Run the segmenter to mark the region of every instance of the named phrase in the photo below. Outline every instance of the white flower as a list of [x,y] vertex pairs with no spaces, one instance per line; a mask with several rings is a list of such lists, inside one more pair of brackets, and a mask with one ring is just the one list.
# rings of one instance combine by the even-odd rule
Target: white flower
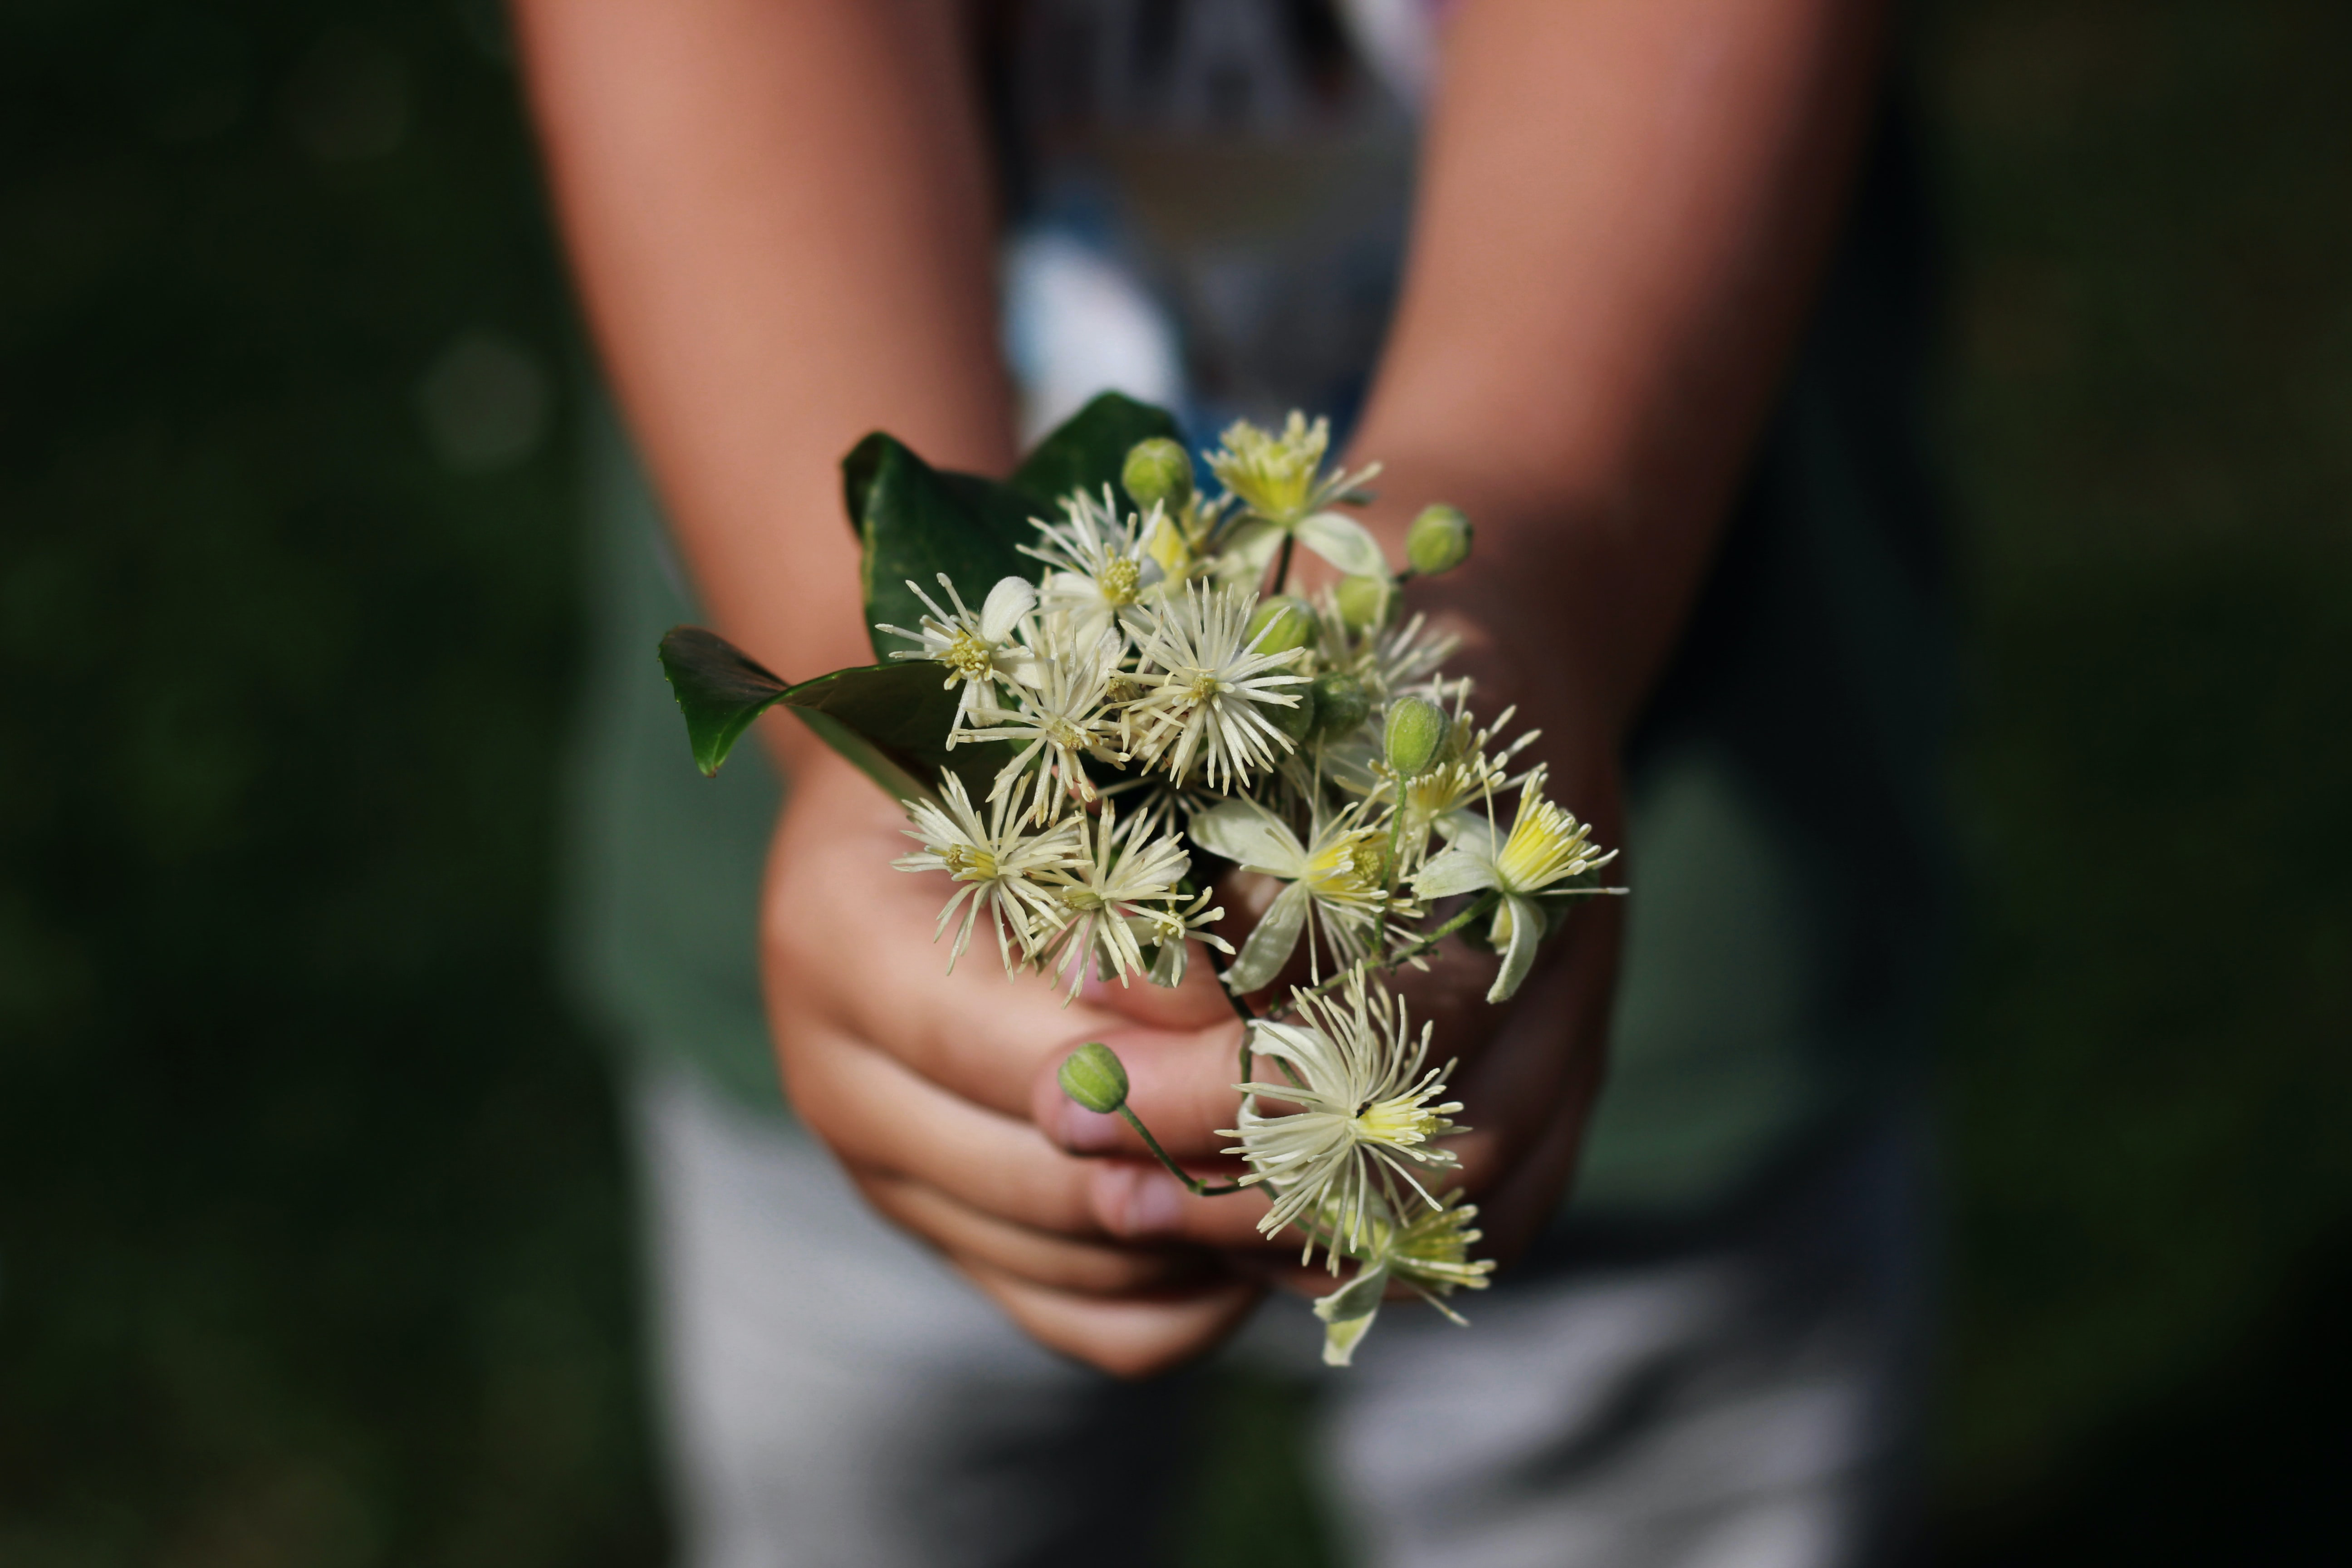
[[1058,524],[1033,518],[1043,543],[1019,546],[1022,552],[1048,564],[1039,600],[1041,610],[1066,617],[1066,635],[1074,647],[1089,647],[1112,626],[1129,629],[1134,607],[1165,575],[1150,545],[1165,518],[1157,507],[1149,520],[1129,513],[1123,525],[1108,485],[1099,503],[1081,491],[1063,502],[1066,521]]
[[1379,473],[1378,464],[1355,473],[1320,473],[1329,437],[1328,420],[1318,418],[1311,426],[1295,410],[1278,435],[1238,420],[1222,434],[1222,448],[1205,455],[1219,481],[1247,509],[1247,517],[1224,543],[1227,553],[1262,570],[1284,537],[1292,537],[1347,574],[1386,577],[1390,570],[1378,544],[1359,522],[1327,509],[1338,502],[1365,500],[1359,488]]
[[1223,978],[1235,994],[1245,994],[1273,982],[1291,956],[1303,931],[1309,933],[1310,969],[1320,978],[1313,932],[1318,927],[1339,962],[1363,957],[1383,914],[1410,918],[1415,912],[1408,901],[1391,900],[1385,889],[1383,830],[1362,825],[1362,802],[1327,818],[1317,813],[1305,843],[1284,820],[1253,799],[1230,800],[1193,816],[1188,829],[1194,843],[1244,868],[1287,882],[1257,922]]
[[1090,754],[1107,761],[1125,760],[1114,744],[1119,729],[1104,702],[1117,668],[1118,642],[1108,631],[1086,652],[1060,651],[1035,662],[1026,673],[1029,683],[1015,687],[1018,709],[1007,710],[991,703],[975,707],[972,718],[991,727],[967,730],[964,737],[1027,743],[998,773],[991,791],[991,800],[1013,796],[1034,761],[1036,764],[1030,815],[1040,823],[1049,817],[1056,779],[1068,795],[1081,801],[1093,801],[1097,791],[1084,771],[1083,759]]
[[1486,998],[1491,1003],[1507,999],[1524,981],[1547,926],[1546,913],[1533,900],[1533,895],[1616,858],[1616,850],[1602,854],[1590,840],[1590,827],[1562,807],[1541,797],[1547,772],[1538,765],[1522,784],[1516,819],[1507,837],[1499,834],[1490,820],[1464,822],[1451,847],[1432,858],[1413,879],[1415,892],[1429,900],[1492,888],[1501,895],[1489,932],[1489,942],[1505,954],[1502,968]]
[[1261,703],[1295,708],[1300,699],[1287,688],[1305,684],[1307,678],[1287,671],[1302,658],[1303,647],[1265,655],[1255,650],[1275,622],[1244,641],[1256,596],[1245,588],[1211,588],[1196,583],[1144,608],[1136,681],[1142,693],[1126,710],[1130,751],[1181,783],[1187,778],[1196,757],[1214,789],[1246,784],[1252,773],[1272,767],[1277,745],[1286,753],[1294,745],[1260,710]]
[[1457,1325],[1465,1321],[1442,1299],[1458,1289],[1486,1289],[1495,1264],[1489,1259],[1470,1260],[1466,1249],[1483,1235],[1469,1226],[1478,1213],[1475,1205],[1459,1204],[1459,1191],[1450,1191],[1402,1227],[1381,1205],[1371,1223],[1363,1267],[1347,1285],[1316,1301],[1314,1310],[1327,1326],[1323,1360],[1330,1365],[1349,1365],[1353,1350],[1370,1329],[1389,1283],[1403,1283]]
[[[1251,1168],[1243,1184],[1267,1184],[1277,1194],[1257,1227],[1268,1237],[1305,1216],[1308,1258],[1318,1242],[1330,1253],[1335,1272],[1339,1249],[1360,1251],[1383,1216],[1403,1210],[1406,1192],[1435,1207],[1419,1175],[1459,1163],[1455,1155],[1431,1142],[1466,1130],[1447,1120],[1460,1103],[1441,1101],[1451,1068],[1424,1069],[1431,1026],[1412,1036],[1403,1001],[1367,986],[1358,972],[1337,998],[1296,991],[1303,1022],[1249,1024],[1251,1051],[1284,1061],[1297,1082],[1245,1083],[1239,1127],[1224,1132],[1242,1141],[1225,1152],[1242,1155]],[[1267,1116],[1257,1109],[1262,1099],[1295,1104],[1297,1112]]]
[[[960,724],[998,682],[1011,684],[1030,661],[1029,652],[1013,640],[1013,635],[1036,603],[1036,590],[1022,578],[1008,575],[995,583],[977,615],[966,607],[948,576],[942,573],[937,578],[955,607],[950,616],[910,580],[905,584],[929,609],[917,632],[882,624],[877,629],[919,643],[920,647],[891,653],[892,659],[931,658],[949,667],[948,687],[963,682],[955,721]],[[948,743],[951,748],[957,737],[951,728]]]
[[1081,855],[1069,867],[1044,874],[1063,906],[1065,921],[1045,960],[1069,981],[1067,1000],[1076,994],[1091,957],[1098,973],[1126,984],[1130,975],[1143,972],[1146,965],[1132,921],[1175,900],[1191,862],[1179,836],[1150,837],[1156,822],[1150,814],[1131,817],[1124,829],[1118,826],[1115,805],[1106,799],[1091,839],[1080,821]]
[[1188,905],[1180,909],[1174,903],[1139,911],[1129,917],[1129,926],[1140,945],[1152,948],[1155,953],[1148,977],[1153,984],[1172,989],[1181,984],[1188,967],[1189,940],[1198,940],[1231,956],[1234,949],[1220,936],[1202,928],[1224,917],[1223,908],[1204,909],[1213,894],[1204,889]]
[[973,807],[959,776],[942,773],[942,803],[903,801],[915,826],[906,833],[922,844],[923,849],[893,861],[897,868],[908,871],[943,870],[952,876],[957,889],[938,919],[935,942],[960,907],[970,901],[949,961],[950,973],[967,947],[971,930],[983,907],[989,911],[1008,974],[1017,968],[1013,948],[1015,942],[1025,963],[1064,921],[1060,900],[1038,878],[1080,860],[1085,851],[1078,825],[1067,820],[1033,836],[1017,817],[1008,820],[1009,797],[999,797],[985,824]]

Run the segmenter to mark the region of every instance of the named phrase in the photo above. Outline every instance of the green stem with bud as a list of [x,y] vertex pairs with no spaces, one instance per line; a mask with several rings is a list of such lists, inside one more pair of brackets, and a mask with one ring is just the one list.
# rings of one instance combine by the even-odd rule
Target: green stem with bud
[[1156,1158],[1196,1196],[1208,1197],[1229,1195],[1247,1190],[1244,1184],[1207,1184],[1190,1175],[1169,1155],[1129,1107],[1122,1102],[1116,1110],[1139,1136]]

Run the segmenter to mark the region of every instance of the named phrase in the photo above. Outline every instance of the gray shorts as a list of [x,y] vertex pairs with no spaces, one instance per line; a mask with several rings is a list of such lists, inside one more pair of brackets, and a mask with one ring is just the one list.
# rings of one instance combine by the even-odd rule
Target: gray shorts
[[[1815,1568],[1885,1562],[1908,1509],[1922,1323],[1923,1142],[1911,1121],[1890,1118],[1789,1170],[1742,1213],[1685,1230],[1566,1223],[1492,1290],[1465,1300],[1466,1331],[1420,1307],[1391,1303],[1349,1370],[1319,1366],[1318,1325],[1296,1301],[1275,1301],[1225,1354],[1314,1384],[1316,1449],[1307,1459],[1355,1562],[1393,1568]],[[1196,1376],[1122,1384],[1035,1346],[929,1251],[870,1213],[823,1150],[803,1133],[735,1108],[683,1071],[643,1078],[634,1094],[653,1272],[662,1402],[688,1568],[962,1568],[966,1565],[1136,1563],[1179,1475]]]

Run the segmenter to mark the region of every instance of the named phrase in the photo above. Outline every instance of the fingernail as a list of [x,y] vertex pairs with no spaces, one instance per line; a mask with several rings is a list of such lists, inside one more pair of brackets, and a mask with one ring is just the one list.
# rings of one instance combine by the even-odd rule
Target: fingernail
[[1057,1135],[1064,1148],[1076,1152],[1108,1152],[1118,1145],[1118,1119],[1113,1114],[1090,1111],[1074,1102],[1064,1101]]

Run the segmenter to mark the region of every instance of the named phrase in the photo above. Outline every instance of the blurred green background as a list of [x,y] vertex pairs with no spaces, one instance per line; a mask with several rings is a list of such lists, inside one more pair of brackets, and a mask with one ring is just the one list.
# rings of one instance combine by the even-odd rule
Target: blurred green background
[[[638,1375],[626,1194],[600,1058],[551,984],[551,850],[575,641],[574,343],[492,4],[11,0],[0,26],[0,1565],[652,1564],[666,1541]],[[1926,10],[1917,53],[1950,232],[1954,287],[1944,445],[1959,521],[1970,643],[1955,786],[1971,899],[1946,1057],[1951,1242],[1934,1553],[1945,1564],[2352,1561],[2342,1482],[2352,1381],[2340,1332],[2352,1293],[2352,10],[2336,0],[1949,0]],[[1274,1562],[1286,1554],[1210,1517],[1197,1563]]]

